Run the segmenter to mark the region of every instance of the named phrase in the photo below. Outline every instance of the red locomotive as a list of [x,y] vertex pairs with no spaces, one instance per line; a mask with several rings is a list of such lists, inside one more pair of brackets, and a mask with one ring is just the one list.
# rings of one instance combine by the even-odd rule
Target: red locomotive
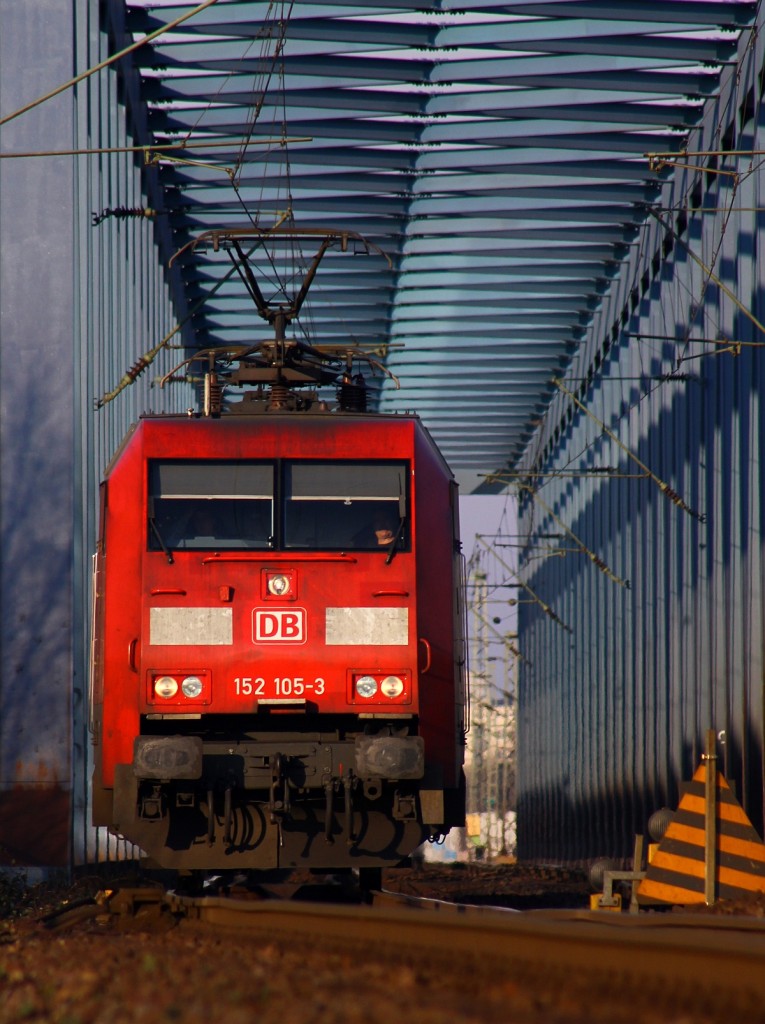
[[[203,414],[145,416],[132,428],[109,466],[102,486],[100,531],[96,556],[92,688],[94,752],[93,821],[134,842],[158,865],[171,869],[376,868],[399,863],[424,841],[464,823],[463,754],[466,710],[457,491],[451,472],[416,416],[386,416],[364,412],[364,386],[344,360],[284,338],[284,328],[300,306],[274,311],[263,302],[260,312],[276,325],[276,340],[247,349],[207,351]],[[339,373],[339,409],[298,388],[324,384]],[[255,385],[237,404],[225,404],[227,387]]]

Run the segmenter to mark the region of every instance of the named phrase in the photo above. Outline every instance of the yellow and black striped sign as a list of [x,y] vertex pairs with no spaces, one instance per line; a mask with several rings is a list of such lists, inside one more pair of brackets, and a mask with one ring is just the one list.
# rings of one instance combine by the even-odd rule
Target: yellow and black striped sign
[[[705,903],[705,787],[707,764],[702,763],[688,786],[638,889],[638,899],[684,905]],[[716,774],[716,794],[715,893],[717,899],[736,899],[751,893],[765,891],[765,846],[722,775]]]

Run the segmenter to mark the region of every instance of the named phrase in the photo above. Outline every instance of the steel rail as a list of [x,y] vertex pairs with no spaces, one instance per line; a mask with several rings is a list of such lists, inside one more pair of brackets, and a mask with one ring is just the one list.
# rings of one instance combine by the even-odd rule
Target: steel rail
[[374,950],[375,959],[434,965],[440,970],[465,972],[478,981],[516,983],[529,990],[559,988],[583,994],[602,1010],[610,1001],[645,1000],[648,994],[656,1011],[724,1021],[739,1012],[747,1020],[759,1019],[765,995],[765,923],[756,918],[690,914],[650,913],[636,915],[570,910],[520,912],[496,907],[466,905],[387,892],[372,892],[372,907],[224,897],[190,897],[154,888],[118,889],[50,914],[40,922],[50,931],[64,930],[108,914],[118,930],[164,932],[176,926],[272,942],[329,954]]
[[246,932],[316,948],[374,949],[376,955],[407,959],[423,955],[447,963],[468,962],[473,969],[499,977],[543,980],[546,986],[569,983],[592,985],[594,1002],[617,982],[622,1001],[632,993],[655,992],[658,1005],[668,1004],[687,1013],[759,1014],[765,999],[765,926],[755,919],[671,914],[633,916],[583,912],[510,912],[494,908],[452,905],[445,921],[446,904],[376,894],[373,907],[235,900],[228,898],[165,896],[168,909],[182,920],[183,927],[204,926],[234,933]]

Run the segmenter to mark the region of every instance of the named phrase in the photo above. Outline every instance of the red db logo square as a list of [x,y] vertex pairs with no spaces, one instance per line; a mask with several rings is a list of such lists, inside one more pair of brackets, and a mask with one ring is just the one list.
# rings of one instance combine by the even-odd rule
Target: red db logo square
[[291,608],[287,610],[272,610],[258,609],[254,610],[253,627],[253,639],[255,643],[306,643],[306,614],[303,608]]

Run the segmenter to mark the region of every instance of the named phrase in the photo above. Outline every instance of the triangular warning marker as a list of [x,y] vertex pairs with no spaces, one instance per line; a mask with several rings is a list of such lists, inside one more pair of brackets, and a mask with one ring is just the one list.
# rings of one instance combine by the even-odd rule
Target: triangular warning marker
[[[707,766],[714,771],[713,762],[707,761],[700,765],[682,798],[669,826],[654,855],[638,888],[638,899],[684,905],[705,903],[705,885],[706,871],[705,790]],[[765,892],[765,846],[723,776],[719,771],[716,775],[715,868],[714,893],[716,899],[735,899],[757,892]]]

